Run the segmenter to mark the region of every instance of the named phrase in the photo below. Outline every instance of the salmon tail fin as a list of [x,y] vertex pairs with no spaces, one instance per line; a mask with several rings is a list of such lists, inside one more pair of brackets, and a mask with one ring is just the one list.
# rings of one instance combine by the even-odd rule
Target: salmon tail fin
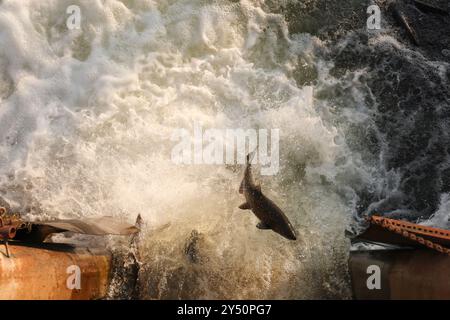
[[251,161],[252,162],[257,150],[257,146],[255,149],[247,154],[246,161],[247,165],[251,165]]
[[257,150],[257,146],[253,151],[247,154],[246,159],[246,165],[243,179],[240,185],[239,189],[239,193],[242,194],[244,193],[244,189],[248,186],[250,186],[254,185],[254,184],[251,172],[251,162],[252,162]]

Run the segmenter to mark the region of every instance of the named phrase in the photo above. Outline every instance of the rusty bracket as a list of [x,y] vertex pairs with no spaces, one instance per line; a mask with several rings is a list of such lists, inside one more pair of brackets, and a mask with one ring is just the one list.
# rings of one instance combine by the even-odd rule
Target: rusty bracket
[[18,214],[8,214],[6,208],[0,206],[0,240],[3,240],[6,250],[6,255],[9,259],[11,257],[9,249],[8,241],[14,238],[18,229],[22,229],[27,227],[27,224],[24,222],[22,220]]

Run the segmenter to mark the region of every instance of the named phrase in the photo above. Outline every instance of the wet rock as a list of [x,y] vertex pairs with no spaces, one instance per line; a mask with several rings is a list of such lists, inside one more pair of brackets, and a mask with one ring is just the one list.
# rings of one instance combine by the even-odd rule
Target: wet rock
[[198,263],[200,260],[199,242],[201,238],[201,234],[196,230],[193,230],[187,240],[185,246],[184,252],[186,256],[191,263]]
[[135,226],[139,228],[140,232],[134,234],[131,238],[128,246],[113,247],[112,252],[112,267],[110,284],[107,297],[109,299],[117,299],[122,300],[137,299],[141,296],[140,284],[141,262],[140,248],[141,246],[141,230],[144,226],[144,222],[140,214],[136,218]]
[[139,298],[138,280],[139,272],[140,269],[139,264],[134,255],[131,251],[127,251],[125,248],[117,249],[112,250],[111,278],[108,292],[107,299],[127,300]]
[[316,68],[314,64],[306,59],[302,57],[299,57],[298,60],[297,66],[293,73],[293,76],[298,86],[312,85],[317,79],[318,77],[318,73]]

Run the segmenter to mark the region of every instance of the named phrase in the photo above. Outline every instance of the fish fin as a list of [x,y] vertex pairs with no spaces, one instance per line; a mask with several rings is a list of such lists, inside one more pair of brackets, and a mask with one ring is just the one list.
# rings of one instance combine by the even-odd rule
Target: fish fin
[[246,202],[242,204],[238,207],[243,210],[247,210],[251,209],[250,205]]
[[244,180],[242,180],[242,181],[239,188],[239,194],[243,194],[244,190]]
[[262,222],[259,222],[256,226],[258,229],[262,230],[266,230],[271,229],[268,225]]
[[246,163],[247,165],[251,165],[251,161],[252,162],[257,150],[257,146],[252,152],[248,153],[246,159]]

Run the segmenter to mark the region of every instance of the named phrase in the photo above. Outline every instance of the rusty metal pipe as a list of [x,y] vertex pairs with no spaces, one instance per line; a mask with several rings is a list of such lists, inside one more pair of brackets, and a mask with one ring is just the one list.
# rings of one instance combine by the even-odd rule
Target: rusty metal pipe
[[[450,257],[433,251],[416,249],[412,250],[405,249],[401,250],[385,250],[351,251],[349,259],[349,266],[354,298],[363,300],[372,299],[391,299],[396,300],[411,299],[415,300],[420,299],[434,299],[445,300],[450,299],[450,274],[448,270],[450,263]],[[370,290],[367,285],[369,275],[367,270],[369,266],[378,266],[380,269],[380,288],[375,290]]]
[[[108,289],[111,264],[111,257],[109,253],[100,249],[93,249],[77,248],[70,245],[54,244],[42,244],[34,246],[10,242],[11,258],[6,257],[4,249],[0,245],[0,300],[20,300],[24,299],[39,300],[71,300],[100,299],[105,297]],[[80,269],[80,288],[70,288],[67,284],[73,272],[72,266]]]
[[15,237],[17,229],[15,227],[11,226],[3,226],[1,227],[0,228],[0,239],[7,240],[12,239]]

